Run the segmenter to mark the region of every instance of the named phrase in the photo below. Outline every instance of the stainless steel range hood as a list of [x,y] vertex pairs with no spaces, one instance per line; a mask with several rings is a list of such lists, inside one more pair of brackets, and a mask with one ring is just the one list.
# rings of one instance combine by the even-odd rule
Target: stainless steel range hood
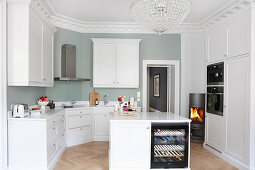
[[74,45],[64,44],[63,46],[62,44],[61,55],[61,75],[62,76],[58,77],[53,78],[58,81],[90,81],[90,79],[82,78],[76,78],[76,46]]

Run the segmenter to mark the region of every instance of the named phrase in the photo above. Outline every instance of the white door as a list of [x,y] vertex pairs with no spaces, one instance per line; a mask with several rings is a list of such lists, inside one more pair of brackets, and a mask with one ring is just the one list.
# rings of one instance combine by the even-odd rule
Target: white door
[[43,28],[43,79],[44,83],[51,84],[53,84],[53,35],[49,29],[45,26]]
[[209,33],[208,36],[208,61],[211,62],[215,62],[223,60],[227,55],[227,28],[223,28],[216,30]]
[[236,21],[235,22],[230,24],[228,30],[228,45],[229,57],[232,57],[245,54],[249,52],[249,38],[250,29],[249,22],[247,17],[246,17]]
[[42,82],[43,80],[43,75],[42,70],[43,72],[43,66],[42,61],[43,63],[42,56],[42,42],[43,28],[43,24],[39,16],[31,9],[29,12],[30,19],[29,28],[30,28],[29,31],[29,81],[34,82]]
[[249,121],[250,123],[249,116],[249,110],[250,106],[249,102],[250,94],[250,63],[249,57],[242,57],[244,58],[239,58],[231,60],[226,61],[226,74],[225,72],[226,78],[225,98],[226,106],[226,152],[233,157],[245,163],[249,163],[249,126],[250,128]]
[[110,164],[111,168],[119,169],[124,168],[132,168],[136,169],[145,170],[149,169],[150,163],[150,123],[111,123],[111,133],[112,138],[110,139],[111,141],[111,160]]
[[94,44],[93,71],[93,81],[94,87],[114,87],[116,83],[115,78],[116,71],[115,67],[116,65],[115,61],[116,55],[116,45],[114,44],[108,43],[110,44],[104,43],[96,43]]
[[95,115],[95,136],[108,136],[109,134],[109,119],[108,114],[97,114],[99,115]]
[[224,128],[225,130],[223,119],[224,121],[223,117],[215,115],[214,115],[207,113],[206,117],[205,121],[206,119],[205,127],[206,125],[206,134],[205,136],[206,144],[210,146],[219,151],[222,151],[224,140],[223,142]]
[[139,45],[136,43],[121,43],[117,44],[117,79],[116,79],[118,88],[119,87],[128,88],[138,88],[139,86]]

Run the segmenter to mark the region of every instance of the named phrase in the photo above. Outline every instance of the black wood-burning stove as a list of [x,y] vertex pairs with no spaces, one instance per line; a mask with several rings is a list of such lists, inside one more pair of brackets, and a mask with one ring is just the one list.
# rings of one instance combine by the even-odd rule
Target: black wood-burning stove
[[205,94],[199,93],[190,93],[189,96],[189,118],[192,120],[191,125],[191,138],[193,139],[200,140],[204,140],[205,128]]

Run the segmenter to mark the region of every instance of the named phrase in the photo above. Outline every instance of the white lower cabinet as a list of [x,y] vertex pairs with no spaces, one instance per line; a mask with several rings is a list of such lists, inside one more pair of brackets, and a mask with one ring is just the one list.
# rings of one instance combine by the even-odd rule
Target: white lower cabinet
[[223,145],[224,125],[224,120],[222,116],[213,115],[209,113],[207,113],[205,120],[205,128],[206,134],[205,139],[205,143],[216,150],[221,152],[224,146]]
[[48,170],[53,168],[62,154],[66,147],[65,140],[65,111],[61,111],[51,118],[47,119],[32,119],[27,118],[23,119],[11,118],[8,119],[8,152],[9,168],[10,170],[15,169],[36,170],[34,169],[43,170]]
[[67,132],[67,146],[72,146],[80,144],[87,142],[89,142],[93,140],[93,127],[94,123],[93,122],[94,118],[93,113],[93,108],[85,108],[87,109],[83,109],[77,110],[79,109],[71,110],[67,110],[66,114],[67,120],[67,124],[66,128]]
[[110,127],[111,131],[110,148],[110,170],[117,170],[131,168],[129,169],[146,170],[150,169],[150,134],[151,132],[150,123],[128,123],[112,122]]

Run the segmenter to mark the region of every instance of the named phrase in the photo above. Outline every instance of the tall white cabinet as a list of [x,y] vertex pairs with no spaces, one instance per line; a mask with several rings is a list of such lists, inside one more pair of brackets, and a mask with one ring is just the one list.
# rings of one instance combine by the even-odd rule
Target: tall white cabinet
[[105,88],[139,88],[139,47],[140,39],[101,39],[93,38],[93,83],[94,87]]
[[22,1],[18,2],[8,1],[8,16],[8,74],[8,86],[41,86],[45,87],[49,86],[53,86],[53,44],[55,28],[51,25],[41,12],[34,3],[34,1],[29,2],[20,0]]
[[[255,161],[255,155],[252,150],[255,141],[252,138],[254,130],[251,120],[253,114],[252,109],[253,102],[252,101],[252,88],[251,83],[253,78],[252,75],[252,63],[254,55],[252,50],[253,48],[251,43],[255,43],[252,37],[253,30],[251,28],[252,11],[247,8],[247,10],[235,15],[235,17],[227,19],[217,25],[214,25],[207,29],[206,33],[207,41],[207,64],[219,62],[224,62],[224,110],[223,117],[206,113],[206,122],[205,147],[237,167],[240,169],[254,169]],[[253,18],[254,20],[255,14],[253,14]]]

